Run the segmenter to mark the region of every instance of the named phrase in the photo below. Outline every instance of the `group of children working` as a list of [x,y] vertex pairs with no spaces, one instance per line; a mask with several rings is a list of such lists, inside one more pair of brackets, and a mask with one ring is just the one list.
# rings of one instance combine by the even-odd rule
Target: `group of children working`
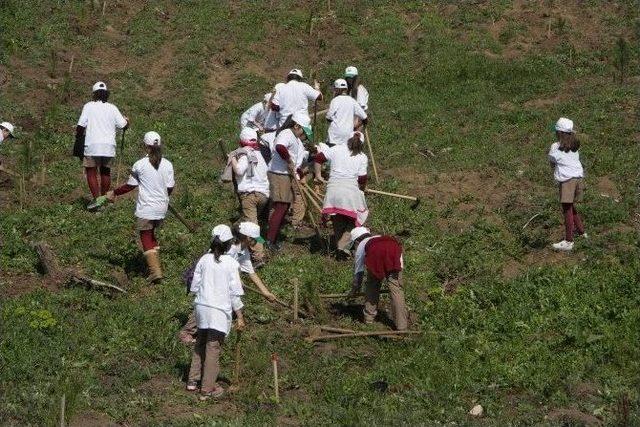
[[[368,91],[358,80],[358,70],[352,66],[345,69],[345,77],[334,81],[334,96],[326,113],[329,124],[327,141],[315,142],[309,109],[311,101],[315,109],[323,97],[316,82],[313,88],[304,82],[302,72],[296,68],[289,72],[285,83],[280,83],[258,103],[242,114],[239,148],[230,153],[222,179],[233,182],[240,206],[241,219],[233,228],[221,223],[213,228],[209,250],[199,259],[186,278],[189,291],[195,294],[194,311],[178,336],[185,343],[195,342],[187,386],[188,391],[200,388],[203,399],[220,396],[224,391],[216,382],[221,345],[228,334],[235,314],[238,330],[244,327],[241,272],[246,273],[264,296],[270,300],[276,299],[256,273],[253,263],[265,263],[265,248],[276,253],[280,248],[279,233],[287,212],[292,205],[299,221],[304,214],[304,195],[313,190],[306,183],[306,175],[313,175],[314,184],[326,189],[321,214],[333,224],[336,255],[343,259],[354,254],[354,272],[350,295],[359,295],[364,280],[364,322],[371,323],[376,318],[381,285],[386,279],[391,299],[390,314],[397,330],[407,329],[408,318],[401,278],[403,267],[402,246],[395,237],[376,235],[363,226],[369,214],[364,192],[367,181],[367,156],[362,152],[365,141],[362,129],[367,123]],[[134,163],[127,181],[114,190],[110,189],[111,165],[116,153],[116,130],[129,127],[129,120],[109,101],[106,83],[98,82],[93,87],[93,100],[84,105],[77,127],[74,154],[82,159],[88,185],[94,200],[87,208],[93,210],[137,188],[138,192],[135,211],[136,223],[151,282],[158,283],[163,277],[159,255],[160,247],[155,232],[165,218],[175,183],[173,166],[162,154],[163,140],[157,132],[147,132],[142,139],[144,157]],[[549,151],[549,159],[553,166],[565,220],[565,239],[553,245],[554,250],[572,250],[574,235],[587,236],[575,206],[583,191],[583,172],[578,153],[579,144],[570,119],[560,118],[555,127],[557,139]],[[13,136],[14,127],[4,121],[0,126],[0,141]],[[267,242],[261,238],[260,219],[268,209]],[[325,163],[329,164],[328,170],[322,171]]]

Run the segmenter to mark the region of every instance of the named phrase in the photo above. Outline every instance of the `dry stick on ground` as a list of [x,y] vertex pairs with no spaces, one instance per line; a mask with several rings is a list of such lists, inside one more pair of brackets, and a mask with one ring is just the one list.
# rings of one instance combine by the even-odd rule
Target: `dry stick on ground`
[[278,357],[277,353],[273,353],[272,356],[273,375],[274,379],[274,383],[275,401],[277,403],[279,403],[279,391],[278,370]]
[[[359,297],[365,296],[366,294],[362,292],[360,292],[352,295],[349,293],[339,293],[321,294],[317,295],[321,298],[330,299],[338,298]],[[386,289],[382,289],[378,292],[381,293],[388,293],[390,292]]]
[[315,192],[310,186],[303,182],[300,184],[306,189],[308,193],[312,198],[314,200],[319,204],[324,202],[323,201],[324,197]]
[[329,326],[323,326],[325,325],[319,327],[322,331],[338,333],[346,333],[348,334],[357,333],[357,331],[349,329],[338,328]]
[[522,228],[523,230],[529,225],[532,220],[541,215],[541,213],[536,213],[538,214],[533,215],[524,225]]
[[60,269],[57,259],[50,246],[45,242],[38,242],[33,245],[46,276],[50,277],[59,283],[71,282],[77,284],[82,284],[97,288],[102,288],[116,290],[123,293],[127,293],[126,290],[114,285],[96,280],[88,277],[79,272],[69,269]]
[[311,194],[312,192],[307,185],[303,183],[298,183],[300,184],[299,186],[301,190],[301,194],[302,192],[311,202],[316,209],[321,213],[322,213],[322,208],[320,207],[318,203]]
[[336,335],[329,335],[311,336],[304,339],[308,342],[323,341],[330,340],[346,338],[367,337],[372,336],[381,336],[410,335],[415,335],[422,334],[422,331],[377,331],[373,332],[365,332],[347,333]]
[[294,278],[291,280],[294,287],[294,291],[293,312],[293,320],[296,321],[298,320],[299,300],[299,282],[297,278]]
[[[266,297],[257,289],[251,286],[252,285],[243,284],[243,288],[249,290],[262,296],[266,299]],[[293,307],[289,304],[277,298],[272,301],[284,307],[289,309],[293,309]],[[308,313],[302,309],[298,309],[299,315],[299,316],[304,317],[309,317]],[[269,301],[268,298],[267,301]]]
[[378,175],[377,168],[371,144],[367,127],[365,127],[365,135],[372,164],[374,172],[376,183],[379,183],[379,179]]

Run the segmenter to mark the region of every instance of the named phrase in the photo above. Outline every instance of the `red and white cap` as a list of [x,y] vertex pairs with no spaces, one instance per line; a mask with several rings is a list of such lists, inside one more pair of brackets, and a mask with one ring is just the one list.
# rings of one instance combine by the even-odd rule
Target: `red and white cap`
[[95,83],[92,88],[92,91],[95,92],[99,90],[108,90],[107,87],[107,86],[104,82],[100,81],[99,81]]
[[299,69],[291,69],[288,74],[289,75],[295,75],[301,77],[299,78],[303,78],[303,74],[301,70]]
[[364,227],[356,227],[352,229],[350,233],[351,237],[351,242],[352,244],[359,238],[366,234],[370,234],[370,230],[368,228]]
[[560,132],[567,133],[574,133],[573,127],[574,125],[573,121],[567,118],[562,117],[556,122],[555,126],[555,130]]
[[218,237],[220,241],[225,242],[229,241],[233,239],[233,235],[230,227],[224,224],[220,224],[216,226],[215,226],[212,231],[212,238]]
[[346,80],[341,78],[337,79],[336,79],[334,83],[334,88],[337,89],[348,89],[348,85]]
[[150,146],[160,146],[161,144],[161,138],[159,134],[157,132],[153,131],[148,131],[150,132],[145,133],[143,140],[145,145]]

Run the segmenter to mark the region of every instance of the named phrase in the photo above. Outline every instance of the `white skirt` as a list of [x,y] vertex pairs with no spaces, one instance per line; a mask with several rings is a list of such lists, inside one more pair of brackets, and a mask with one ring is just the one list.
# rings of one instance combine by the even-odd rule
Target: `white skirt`
[[355,226],[360,226],[365,223],[369,213],[364,192],[360,190],[356,179],[330,179],[327,185],[327,189],[323,205],[322,213],[328,215],[340,214],[355,219]]

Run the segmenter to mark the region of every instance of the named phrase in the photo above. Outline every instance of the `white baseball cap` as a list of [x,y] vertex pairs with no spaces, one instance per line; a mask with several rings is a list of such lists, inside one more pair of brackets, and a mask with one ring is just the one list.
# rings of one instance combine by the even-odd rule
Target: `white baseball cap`
[[230,227],[224,224],[220,224],[216,226],[215,226],[212,231],[212,238],[218,237],[220,241],[225,242],[229,241],[233,239],[233,235]]
[[258,243],[264,243],[265,240],[260,236],[260,226],[252,222],[241,222],[239,225],[239,232],[244,235],[251,238],[255,239]]
[[92,91],[94,92],[100,90],[108,90],[107,87],[107,86],[104,82],[100,81],[97,81],[93,86]]
[[358,131],[354,131],[351,135],[351,139],[352,138],[356,135],[363,144],[365,141],[364,135],[363,133]]
[[334,88],[339,89],[348,89],[348,85],[345,79],[339,78],[340,79],[336,79],[334,83]]
[[348,66],[345,70],[345,77],[354,77],[358,75],[358,69],[354,66]]
[[303,112],[299,111],[300,112],[295,112],[292,116],[292,120],[303,128],[303,130],[309,140],[313,140],[313,132],[311,124],[311,120],[309,116]]
[[0,122],[0,127],[1,127],[5,129],[9,132],[10,137],[15,137],[13,133],[14,131],[14,127],[11,123],[7,122],[2,122],[1,124]]
[[289,71],[288,75],[296,75],[300,77],[301,78],[303,78],[303,74],[301,70],[299,69],[293,69]]
[[257,131],[252,128],[246,127],[242,129],[242,130],[239,137],[241,142],[242,141],[247,141],[256,140],[256,142],[258,138]]
[[265,102],[269,102],[271,99],[272,95],[271,91],[270,93],[266,93],[263,98]]
[[159,134],[154,131],[150,131],[144,134],[144,144],[150,146],[161,145],[161,138]]
[[370,230],[368,228],[364,227],[356,227],[352,229],[350,233],[351,237],[351,242],[352,244],[359,238],[366,234],[370,234]]
[[556,122],[555,126],[555,130],[560,132],[567,133],[574,133],[573,127],[574,125],[573,121],[567,118],[562,117]]

